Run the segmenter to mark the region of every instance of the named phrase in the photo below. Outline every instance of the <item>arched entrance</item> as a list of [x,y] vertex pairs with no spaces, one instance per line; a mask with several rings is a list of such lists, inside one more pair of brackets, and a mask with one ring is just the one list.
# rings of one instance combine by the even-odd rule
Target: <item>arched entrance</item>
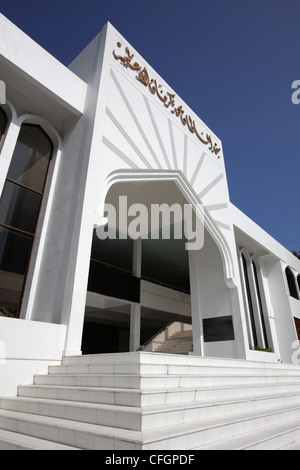
[[[144,344],[158,331],[171,322],[191,323],[189,272],[188,252],[185,248],[186,239],[182,228],[185,198],[173,182],[139,182],[115,183],[107,193],[106,204],[108,211],[108,226],[94,230],[82,348],[83,353],[116,352],[135,350]],[[153,220],[153,207],[160,210],[157,218]]]
[[[193,324],[194,348],[197,354],[204,354],[203,345],[207,334],[208,342],[224,340],[234,342],[233,326],[231,317],[230,290],[225,280],[231,268],[228,253],[217,245],[211,234],[211,220],[206,221],[198,240],[200,249],[186,249],[192,239],[187,229],[185,207],[193,207],[192,219],[190,228],[196,237],[196,204],[188,194],[188,185],[174,174],[169,178],[128,178],[128,173],[124,179],[120,178],[108,185],[103,214],[108,220],[108,224],[94,229],[82,346],[83,354],[114,352],[121,352],[138,349],[169,323]],[[159,226],[153,224],[153,207],[162,206],[169,212],[160,213]],[[224,335],[214,336],[210,333],[214,325],[220,329],[221,323]],[[199,214],[201,219],[205,214],[202,207]],[[209,299],[211,295],[213,300],[211,310]],[[199,240],[203,236],[204,246]],[[216,303],[216,291],[218,299]]]

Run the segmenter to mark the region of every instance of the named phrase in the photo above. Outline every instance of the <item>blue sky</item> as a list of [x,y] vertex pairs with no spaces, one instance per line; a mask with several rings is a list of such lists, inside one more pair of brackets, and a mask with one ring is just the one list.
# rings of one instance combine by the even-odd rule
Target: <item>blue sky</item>
[[292,82],[300,79],[300,0],[294,0],[39,0],[10,0],[1,7],[1,12],[49,52],[66,65],[84,48],[102,28],[106,21],[110,21],[128,41],[210,128],[222,140],[231,201],[272,236],[290,250],[300,248],[299,185],[300,167],[300,105],[292,104]]

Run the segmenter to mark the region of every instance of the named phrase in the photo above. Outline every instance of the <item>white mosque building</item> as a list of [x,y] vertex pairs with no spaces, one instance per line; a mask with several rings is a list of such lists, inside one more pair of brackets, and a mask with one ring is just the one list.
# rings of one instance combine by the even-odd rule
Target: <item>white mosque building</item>
[[[204,365],[215,367],[226,364],[266,370],[277,369],[277,376],[296,369],[299,363],[300,307],[300,261],[230,202],[222,142],[109,22],[99,34],[67,68],[0,14],[0,76],[2,91],[0,117],[0,394],[0,433],[13,433],[14,429],[4,426],[3,420],[8,421],[5,397],[16,397],[20,385],[29,387],[34,377],[46,375],[49,368],[74,361],[100,361],[104,368],[112,359],[126,363],[136,357],[140,366],[144,361],[180,361],[186,367]],[[129,369],[128,380],[136,377]]]

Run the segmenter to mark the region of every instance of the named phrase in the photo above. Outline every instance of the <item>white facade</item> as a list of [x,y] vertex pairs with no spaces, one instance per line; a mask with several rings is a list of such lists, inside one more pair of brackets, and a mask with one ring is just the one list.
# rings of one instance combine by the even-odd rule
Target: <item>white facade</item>
[[[84,353],[82,346],[83,329],[88,313],[90,323],[108,325],[113,311],[120,344],[122,331],[130,337],[123,340],[131,351],[142,346],[141,335],[143,320],[180,318],[192,323],[193,337],[193,354],[197,355],[271,362],[293,362],[298,350],[295,319],[300,319],[300,261],[230,203],[222,143],[116,30],[108,23],[67,69],[4,17],[0,15],[0,79],[6,84],[6,103],[2,106],[7,118],[0,149],[0,194],[3,191],[22,125],[31,124],[41,127],[53,144],[52,157],[26,279],[19,318],[0,317],[0,339],[2,363],[0,367],[0,394],[14,394],[17,384],[32,381],[32,374],[46,370],[48,364],[59,362],[62,357]],[[200,207],[205,220],[203,248],[188,252],[188,272],[190,292],[158,284],[143,275],[143,249],[140,241],[133,242],[132,275],[139,280],[140,301],[88,290],[93,237],[96,229],[105,222],[105,203],[113,203],[119,195],[125,195],[132,204],[176,203]],[[213,341],[205,336],[212,325],[224,327],[224,320],[229,331],[223,330],[220,339]],[[293,275],[296,294],[292,297],[286,274],[287,267]],[[127,332],[119,325],[128,317]],[[157,274],[163,269],[157,263]]]

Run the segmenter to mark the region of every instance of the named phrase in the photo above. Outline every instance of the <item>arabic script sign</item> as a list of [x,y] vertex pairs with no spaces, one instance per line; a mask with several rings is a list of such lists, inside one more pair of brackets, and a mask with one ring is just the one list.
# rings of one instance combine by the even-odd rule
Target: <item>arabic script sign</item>
[[[175,101],[176,95],[162,90],[162,84],[157,84],[156,80],[150,77],[146,68],[141,66],[136,62],[132,62],[134,55],[130,53],[129,47],[125,48],[126,55],[117,55],[114,49],[113,54],[114,58],[119,61],[125,67],[137,72],[136,79],[143,85],[149,89],[150,93],[156,96],[163,103],[165,107],[170,109],[172,114],[179,118],[183,126],[187,126],[190,132],[196,135],[196,136],[201,143],[205,145],[209,145],[209,150],[219,158],[220,158],[219,153],[221,149],[217,147],[217,144],[212,142],[211,136],[202,132],[199,133],[196,127],[195,122],[190,115],[186,114],[182,106],[182,105],[177,106]],[[117,45],[120,49],[123,45],[118,41]]]

